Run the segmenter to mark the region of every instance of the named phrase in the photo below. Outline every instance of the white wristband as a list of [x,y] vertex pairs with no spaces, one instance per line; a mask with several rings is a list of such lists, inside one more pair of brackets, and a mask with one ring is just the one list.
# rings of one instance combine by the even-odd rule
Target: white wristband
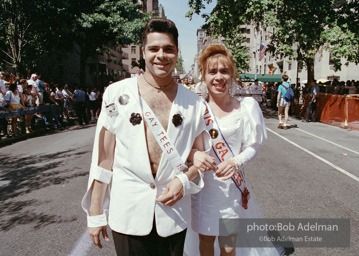
[[176,175],[174,176],[178,178],[179,178],[183,186],[184,192],[184,196],[188,194],[195,194],[199,192],[204,186],[203,177],[203,175],[200,170],[198,170],[199,176],[199,180],[198,185],[191,181],[189,181],[187,175],[184,174],[186,173],[180,173]]
[[183,186],[184,193],[183,197],[184,196],[188,193],[188,191],[190,188],[190,186],[188,178],[186,174],[182,172],[174,176],[176,177],[180,180]]
[[111,180],[113,172],[111,171],[96,165],[92,164],[91,167],[91,171],[90,173],[94,179],[100,181],[104,183],[109,184]]
[[107,218],[105,213],[104,213],[100,215],[91,216],[87,215],[87,223],[88,227],[97,227],[106,226],[107,224]]

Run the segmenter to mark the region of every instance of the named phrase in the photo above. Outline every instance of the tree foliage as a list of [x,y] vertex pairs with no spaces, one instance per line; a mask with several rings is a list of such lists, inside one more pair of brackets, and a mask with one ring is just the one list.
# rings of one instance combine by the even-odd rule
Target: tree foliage
[[181,73],[179,74],[184,74],[185,72],[185,70],[183,64],[183,59],[181,55],[179,55],[177,59],[176,68],[177,72]]
[[[87,58],[94,55],[103,49],[103,46],[110,46],[120,44],[129,44],[137,41],[140,37],[141,30],[147,20],[148,15],[140,11],[142,7],[138,4],[131,0],[119,0],[115,1],[107,0],[65,0],[61,1],[41,0],[4,0],[1,4],[0,35],[1,59],[21,72],[34,66],[37,59],[44,55],[51,49],[55,49],[59,52],[69,49],[76,45],[80,48],[78,52],[81,56],[81,63],[84,64]],[[83,78],[84,70],[84,66],[81,72]]]
[[[314,55],[323,48],[332,53],[334,57],[339,58],[343,57],[352,62],[359,63],[359,32],[358,1],[320,0],[235,0],[231,1],[217,0],[217,4],[210,14],[202,14],[206,19],[206,23],[204,27],[210,33],[214,35],[221,35],[227,37],[237,31],[239,26],[247,24],[253,24],[259,29],[274,28],[274,32],[271,36],[267,49],[275,55],[281,55],[304,62],[307,66],[308,70],[308,81],[314,77]],[[191,17],[195,14],[200,14],[204,12],[205,2],[209,3],[213,0],[189,0],[188,4],[190,9],[186,16]],[[341,62],[337,62],[335,68],[340,69]]]
[[58,44],[64,31],[64,27],[61,24],[61,18],[66,15],[66,10],[61,1],[27,0],[5,0],[1,2],[0,37],[0,45],[1,49],[0,56],[3,61],[18,70],[22,72],[34,64],[34,60],[40,55],[44,54],[48,49]]

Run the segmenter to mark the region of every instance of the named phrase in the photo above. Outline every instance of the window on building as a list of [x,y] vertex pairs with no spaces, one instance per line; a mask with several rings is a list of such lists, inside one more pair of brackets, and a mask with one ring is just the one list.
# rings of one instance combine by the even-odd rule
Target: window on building
[[250,34],[250,29],[247,29],[246,32],[248,34]]
[[288,70],[291,70],[292,68],[292,63],[288,63]]
[[135,67],[133,66],[137,64],[136,58],[132,58],[131,61],[131,66]]
[[131,52],[132,54],[136,54],[136,46],[131,46]]
[[250,43],[250,38],[246,38],[246,43]]

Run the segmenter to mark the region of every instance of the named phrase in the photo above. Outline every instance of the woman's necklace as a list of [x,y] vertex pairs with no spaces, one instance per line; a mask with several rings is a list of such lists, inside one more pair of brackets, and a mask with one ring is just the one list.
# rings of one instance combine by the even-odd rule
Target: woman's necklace
[[172,83],[173,79],[172,77],[171,81],[167,84],[163,86],[155,85],[154,85],[147,81],[147,80],[144,74],[143,76],[144,78],[147,83],[151,86],[157,89],[163,89],[170,85]]

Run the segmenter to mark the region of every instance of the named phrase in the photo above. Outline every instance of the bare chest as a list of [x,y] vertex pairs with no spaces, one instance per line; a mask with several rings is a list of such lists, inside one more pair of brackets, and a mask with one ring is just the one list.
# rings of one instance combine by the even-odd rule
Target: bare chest
[[[174,98],[169,98],[165,95],[153,95],[143,97],[147,104],[155,115],[158,120],[161,124],[163,128],[167,131],[170,117],[171,110]],[[162,150],[158,144],[154,135],[152,131],[145,121],[145,131],[147,146],[152,172],[152,173],[156,173],[161,159],[162,154]]]

